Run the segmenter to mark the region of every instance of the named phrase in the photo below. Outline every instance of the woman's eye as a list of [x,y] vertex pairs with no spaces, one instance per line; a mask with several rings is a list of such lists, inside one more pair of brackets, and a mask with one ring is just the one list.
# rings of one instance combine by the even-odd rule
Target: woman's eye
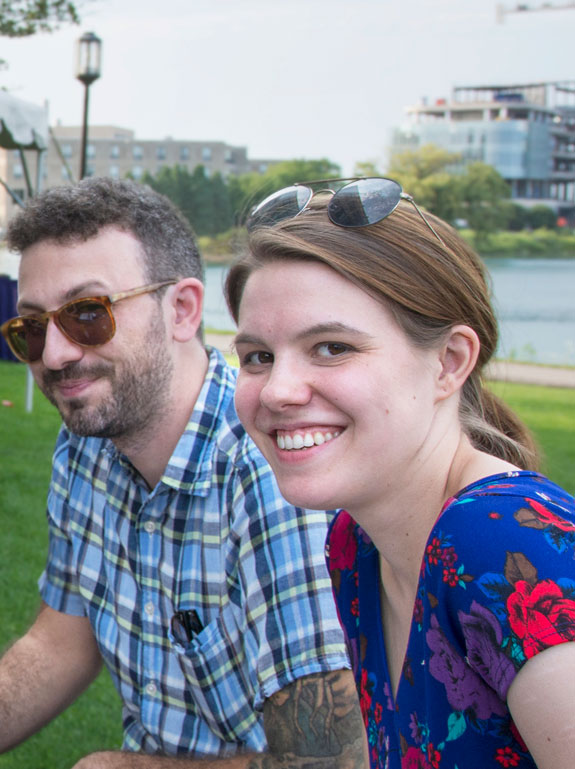
[[268,364],[273,362],[273,354],[263,351],[253,351],[248,353],[247,353],[241,357],[241,366],[259,366]]
[[327,358],[331,357],[335,357],[351,351],[352,348],[348,345],[342,343],[330,342],[324,343],[317,346],[317,352],[319,356]]

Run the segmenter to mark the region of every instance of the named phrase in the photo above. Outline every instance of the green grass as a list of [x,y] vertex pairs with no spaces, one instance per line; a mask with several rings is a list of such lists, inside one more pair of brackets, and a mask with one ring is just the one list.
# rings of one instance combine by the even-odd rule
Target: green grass
[[533,385],[491,382],[490,386],[522,419],[534,433],[543,454],[542,472],[575,496],[575,389],[542,387]]
[[[4,648],[27,628],[38,607],[37,579],[43,568],[47,542],[47,529],[44,510],[46,494],[49,484],[51,455],[60,422],[58,414],[36,390],[32,413],[25,412],[26,370],[23,365],[0,362],[0,399],[12,402],[12,406],[0,406],[0,509],[2,519],[2,535],[0,541],[0,646]],[[0,769],[65,769],[72,766],[82,756],[100,749],[117,749],[121,743],[121,707],[107,673],[103,672],[92,687],[74,705],[37,735],[10,753],[0,757]],[[575,494],[575,390],[546,388],[536,386],[493,383],[492,388],[508,402],[535,432],[546,456],[545,472],[556,482]]]
[[[39,603],[37,580],[44,566],[47,543],[47,528],[45,516],[45,500],[50,478],[51,456],[60,421],[59,416],[38,391],[34,392],[33,413],[25,412],[26,370],[23,365],[0,362],[0,401],[9,400],[14,406],[0,406],[0,515],[2,523],[0,546],[0,647],[4,648],[24,631],[35,616]],[[118,749],[121,745],[121,706],[107,672],[103,672],[92,686],[76,703],[41,732],[13,751],[0,757],[0,769],[67,769],[88,753],[103,749]],[[9,708],[9,696],[5,702]]]

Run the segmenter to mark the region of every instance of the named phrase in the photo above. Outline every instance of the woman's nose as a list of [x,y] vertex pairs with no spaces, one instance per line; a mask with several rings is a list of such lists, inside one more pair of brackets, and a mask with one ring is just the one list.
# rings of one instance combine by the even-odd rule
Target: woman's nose
[[272,410],[277,410],[292,405],[303,405],[309,402],[313,390],[303,367],[295,365],[293,361],[278,362],[276,358],[260,394],[261,404]]

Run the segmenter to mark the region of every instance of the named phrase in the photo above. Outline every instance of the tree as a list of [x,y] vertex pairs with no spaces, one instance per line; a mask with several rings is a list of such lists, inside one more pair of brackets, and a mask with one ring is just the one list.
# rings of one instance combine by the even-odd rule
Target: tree
[[175,204],[189,221],[197,235],[215,235],[232,227],[233,221],[229,192],[225,183],[220,174],[208,178],[204,166],[196,166],[192,174],[183,166],[164,167],[154,176],[146,173],[141,181],[167,197]]
[[446,171],[446,169],[458,163],[461,159],[461,155],[444,149],[432,144],[427,144],[415,150],[410,150],[399,153],[392,154],[389,167],[389,175],[398,181],[410,179],[416,181],[425,179],[434,174]]
[[501,222],[502,226],[508,230],[517,232],[525,229],[527,222],[527,209],[524,207],[510,200],[507,200],[500,203]]
[[392,155],[388,175],[400,183],[405,192],[413,196],[417,204],[448,222],[453,222],[459,215],[460,204],[459,195],[458,175],[448,172],[462,159],[459,154],[450,152],[434,145],[428,144],[416,150],[411,150]]
[[484,243],[488,238],[489,234],[497,229],[501,222],[502,216],[500,202],[511,195],[508,185],[498,172],[492,166],[479,162],[468,165],[465,172],[459,179],[460,198],[462,203],[463,216],[474,231],[476,244]]
[[548,229],[555,229],[557,222],[557,216],[553,209],[543,204],[537,204],[527,210],[527,225],[533,229],[545,228]]
[[77,8],[81,3],[81,1],[74,3],[67,0],[0,0],[0,36],[11,37],[23,37],[32,35],[38,32],[48,32],[56,30],[60,23],[71,23],[78,24],[80,20]]

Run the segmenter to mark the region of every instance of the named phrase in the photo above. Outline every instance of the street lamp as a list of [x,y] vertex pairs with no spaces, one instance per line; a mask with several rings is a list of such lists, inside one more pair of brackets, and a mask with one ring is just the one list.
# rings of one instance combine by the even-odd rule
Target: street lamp
[[76,78],[84,84],[85,88],[84,108],[82,134],[80,180],[86,176],[87,156],[88,120],[89,86],[101,76],[101,54],[102,40],[92,32],[86,32],[79,39],[77,45],[77,55]]

